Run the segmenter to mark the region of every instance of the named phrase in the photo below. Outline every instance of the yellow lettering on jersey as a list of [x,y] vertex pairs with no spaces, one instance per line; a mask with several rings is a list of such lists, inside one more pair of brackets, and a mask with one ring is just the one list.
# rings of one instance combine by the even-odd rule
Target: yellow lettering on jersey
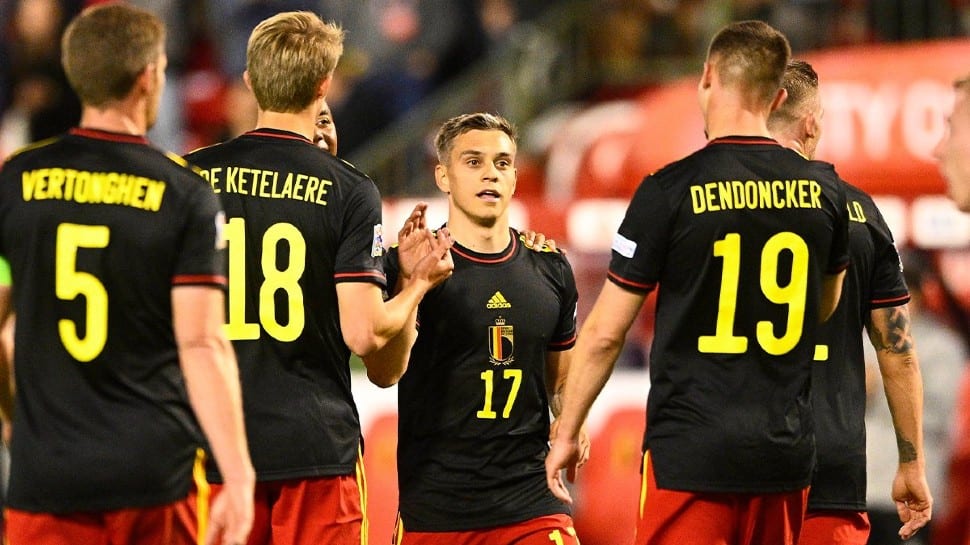
[[284,186],[280,196],[283,198],[294,198],[293,193],[293,174],[289,172],[286,179],[284,182]]
[[865,215],[864,210],[860,202],[856,201],[852,201],[847,204],[850,220],[861,223],[866,223],[866,219]]
[[[313,203],[323,206],[327,206],[328,187],[333,185],[332,181],[303,173],[288,172],[282,182],[280,172],[272,170],[259,170],[242,167],[227,166],[201,170],[200,174],[209,182],[215,192],[237,193],[260,198],[281,199],[290,199]],[[24,177],[24,191],[33,195],[37,193],[37,179]],[[144,196],[147,202],[150,196],[150,192]]]
[[315,201],[316,196],[315,195],[319,185],[319,179],[308,175],[300,174],[298,176],[298,181],[301,177],[307,180],[306,185],[306,192],[304,195],[304,201],[308,202]]
[[222,167],[216,167],[211,169],[199,171],[200,175],[210,183],[214,193],[221,193],[222,189],[218,186],[222,183]]
[[690,191],[692,209],[695,214],[725,210],[802,208],[813,209],[821,208],[821,185],[815,180],[798,179],[800,180],[752,180],[742,181],[738,180],[709,182],[699,186],[691,186]]
[[22,191],[24,202],[51,199],[70,201],[83,204],[97,204],[120,205],[156,212],[160,209],[166,186],[165,182],[118,172],[95,172],[56,168],[48,168],[24,172],[22,176]]
[[332,181],[324,179],[320,181],[320,187],[318,192],[318,196],[315,202],[320,205],[325,206],[327,205],[327,199],[325,198],[328,193],[327,187],[332,185]]

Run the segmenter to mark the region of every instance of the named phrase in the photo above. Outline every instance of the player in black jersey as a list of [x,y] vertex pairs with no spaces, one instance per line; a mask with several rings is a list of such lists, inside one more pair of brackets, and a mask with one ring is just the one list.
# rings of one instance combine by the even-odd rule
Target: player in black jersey
[[[374,183],[366,176],[313,143],[317,119],[342,49],[343,31],[308,12],[286,12],[262,21],[253,31],[248,44],[246,81],[258,101],[257,128],[225,143],[195,151],[186,158],[202,170],[226,208],[229,270],[228,333],[239,358],[247,433],[257,475],[255,524],[249,544],[358,544],[367,541],[359,418],[351,392],[350,353],[362,356],[374,383],[392,385],[403,373],[413,338],[417,304],[424,292],[451,272],[447,235],[416,245],[431,252],[409,270],[400,296],[385,304],[381,294],[385,285],[380,197]],[[423,225],[422,207],[412,217],[402,245],[410,245],[414,237],[433,236]],[[213,467],[209,476],[219,479]]]
[[[449,198],[448,227],[455,238],[455,274],[425,297],[418,310],[419,330],[407,370],[399,385],[398,465],[400,504],[397,545],[458,545],[475,543],[578,544],[568,508],[554,497],[545,485],[543,465],[550,433],[549,410],[558,415],[557,391],[564,378],[575,336],[577,293],[571,268],[562,253],[552,250],[534,251],[523,248],[525,238],[509,226],[508,206],[515,189],[516,131],[508,121],[494,114],[477,113],[458,116],[442,124],[435,141],[439,163],[435,170],[436,184]],[[399,275],[398,253],[392,247],[385,262],[390,286]]]
[[226,494],[212,505],[209,542],[242,543],[252,522],[253,471],[246,447],[235,358],[223,331],[223,215],[212,190],[177,157],[151,148],[144,135],[154,121],[164,81],[164,26],[153,14],[120,3],[89,8],[71,22],[63,37],[63,67],[83,106],[80,126],[64,136],[34,144],[9,159],[0,172],[0,253],[12,269],[12,284],[0,288],[0,318],[16,309],[16,396],[6,539],[10,544],[115,543],[196,543],[187,500],[203,432],[227,478]]
[[559,430],[546,463],[549,485],[564,501],[569,501],[559,470],[572,466],[576,457],[576,432],[611,371],[627,332],[648,293],[658,286],[656,333],[651,352],[644,462],[636,544],[718,543],[780,545],[793,543],[802,519],[814,462],[814,443],[809,387],[816,329],[836,307],[847,258],[847,214],[844,189],[832,172],[771,140],[765,121],[786,96],[781,84],[790,51],[786,38],[765,23],[749,21],[729,24],[712,39],[698,91],[709,143],[706,147],[646,178],[636,192],[613,243],[608,278],[578,337],[574,368],[569,372]]
[[[922,445],[922,386],[920,369],[909,326],[908,294],[891,231],[871,198],[864,191],[845,183],[849,213],[849,249],[852,265],[848,272],[837,311],[823,327],[818,343],[813,374],[812,396],[816,425],[817,464],[809,497],[808,512],[799,537],[799,545],[865,545],[869,535],[869,523],[866,513],[866,461],[865,428],[866,389],[862,331],[866,327],[876,352],[894,422],[899,450],[899,468],[892,492],[904,523],[899,535],[907,540],[930,519],[932,501],[925,476],[925,463]],[[817,74],[807,62],[791,61],[786,69],[784,85],[788,95],[786,102],[769,116],[768,127],[778,141],[812,160],[821,132],[822,106]]]

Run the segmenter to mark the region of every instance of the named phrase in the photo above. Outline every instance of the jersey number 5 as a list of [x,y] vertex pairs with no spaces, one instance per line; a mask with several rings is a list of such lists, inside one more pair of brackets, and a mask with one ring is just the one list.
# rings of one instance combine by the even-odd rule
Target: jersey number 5
[[58,331],[63,345],[70,355],[80,362],[90,362],[102,352],[106,344],[108,328],[108,294],[102,282],[93,274],[77,270],[77,255],[80,248],[107,248],[111,232],[107,226],[95,226],[64,223],[58,225],[55,252],[55,291],[58,299],[70,301],[82,295],[85,299],[85,334],[83,338],[78,335],[77,323],[68,319],[59,319],[58,324]]
[[[771,303],[788,305],[786,326],[780,338],[775,336],[772,321],[759,321],[756,327],[756,339],[764,351],[772,355],[783,355],[795,348],[801,338],[804,326],[808,279],[809,251],[806,242],[795,233],[781,232],[771,237],[762,248],[760,266],[760,285],[762,293]],[[734,335],[734,328],[740,272],[741,236],[736,233],[731,233],[714,243],[713,254],[724,259],[715,332],[712,336],[699,336],[698,341],[698,350],[703,353],[740,354],[747,351],[749,337]],[[784,251],[791,253],[791,276],[785,285],[779,285],[777,274],[780,254]]]
[[[272,337],[283,342],[289,342],[298,338],[303,331],[305,324],[303,305],[303,294],[299,281],[306,267],[306,242],[299,230],[290,223],[278,223],[269,227],[262,236],[261,266],[264,280],[259,290],[259,324],[246,322],[246,242],[245,219],[236,217],[229,220],[224,231],[229,248],[229,280],[227,337],[231,340],[254,340],[260,337],[260,326]],[[281,325],[276,314],[276,292],[281,289],[286,295],[288,323]],[[284,269],[277,268],[277,248],[281,241],[285,241],[289,248],[289,259]]]

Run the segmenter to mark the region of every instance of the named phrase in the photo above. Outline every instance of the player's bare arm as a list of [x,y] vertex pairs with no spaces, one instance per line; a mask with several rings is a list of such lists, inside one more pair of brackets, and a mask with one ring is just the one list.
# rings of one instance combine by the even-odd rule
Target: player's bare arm
[[[399,293],[385,304],[381,291],[376,285],[360,283],[342,283],[337,285],[338,302],[342,332],[348,347],[362,358],[367,368],[368,378],[378,386],[386,387],[395,384],[403,374],[406,368],[409,347],[413,343],[414,325],[418,304],[426,292],[451,275],[454,267],[450,252],[453,242],[447,229],[441,229],[430,241],[431,250],[417,262],[412,275],[405,280]],[[408,338],[394,341],[406,329]]]
[[931,519],[933,502],[925,476],[925,462],[922,441],[922,413],[923,395],[920,369],[911,332],[908,305],[876,309],[871,312],[867,326],[871,343],[875,349],[896,434],[899,459],[899,466],[892,488],[892,496],[896,504],[902,525],[899,534],[904,540],[910,538]]
[[611,373],[622,348],[626,334],[641,308],[645,295],[625,290],[607,279],[594,306],[580,331],[573,353],[574,363],[568,373],[556,438],[552,443],[546,462],[547,483],[555,496],[568,504],[573,502],[561,479],[561,470],[566,468],[568,480],[573,481],[580,456],[579,432],[593,402],[604,386]]
[[190,403],[205,434],[225,482],[225,488],[212,505],[206,543],[244,544],[252,526],[255,473],[250,460],[243,420],[241,391],[235,354],[224,332],[224,294],[219,288],[206,286],[183,286],[172,289],[173,326]]
[[[548,352],[546,364],[546,388],[551,412],[554,418],[550,428],[550,442],[554,441],[558,432],[558,419],[562,411],[562,401],[569,369],[572,360],[573,349],[565,351]],[[579,430],[579,457],[576,465],[577,469],[583,466],[589,460],[591,443],[585,425]]]

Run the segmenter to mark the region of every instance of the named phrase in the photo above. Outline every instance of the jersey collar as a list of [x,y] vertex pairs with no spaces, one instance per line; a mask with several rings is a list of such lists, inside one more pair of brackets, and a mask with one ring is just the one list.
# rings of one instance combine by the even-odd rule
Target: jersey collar
[[123,133],[118,133],[99,129],[76,127],[69,130],[69,134],[94,139],[118,142],[130,143],[146,145],[150,144],[149,140],[143,135],[138,135]]
[[761,145],[780,145],[775,139],[762,136],[736,135],[719,137],[708,142],[707,146],[721,144]]
[[496,253],[482,253],[474,251],[463,246],[456,241],[452,247],[452,251],[463,258],[477,263],[486,264],[496,264],[503,263],[510,260],[515,254],[519,246],[518,235],[514,230],[510,228],[511,239],[509,244],[503,251]]
[[272,128],[257,128],[243,134],[243,136],[255,136],[262,137],[283,139],[301,141],[312,145],[312,142],[304,136],[297,133],[285,130]]

